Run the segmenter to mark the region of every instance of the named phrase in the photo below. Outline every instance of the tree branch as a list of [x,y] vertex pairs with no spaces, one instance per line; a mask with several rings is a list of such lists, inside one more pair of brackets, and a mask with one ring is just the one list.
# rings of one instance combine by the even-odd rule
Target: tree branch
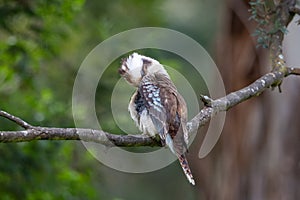
[[18,125],[26,129],[28,129],[32,127],[30,124],[19,118],[8,113],[4,111],[0,110],[0,116],[1,116],[11,121],[16,123]]
[[[0,142],[4,143],[15,142],[24,142],[36,140],[80,140],[90,142],[100,143],[109,147],[114,146],[128,147],[137,146],[161,146],[160,142],[150,137],[143,135],[119,135],[113,134],[100,130],[73,128],[40,127],[31,125],[23,120],[4,111],[0,110],[0,116],[9,119],[25,129],[20,131],[0,131]],[[188,131],[191,133],[207,123],[215,115],[220,112],[225,111],[242,102],[252,97],[260,95],[265,90],[270,87],[275,83],[282,80],[285,77],[291,75],[300,75],[300,69],[296,68],[287,68],[283,71],[276,71],[266,74],[248,86],[244,88],[229,94],[224,97],[211,101],[208,107],[204,107],[188,124]]]
[[206,124],[210,119],[213,116],[222,111],[228,110],[238,104],[252,97],[260,95],[264,90],[273,86],[276,82],[281,82],[284,77],[291,75],[300,75],[300,68],[286,68],[285,73],[280,71],[276,71],[266,74],[248,86],[236,91],[229,94],[224,97],[214,100],[210,102],[210,106],[202,109],[188,124],[188,128],[189,132],[191,132]]
[[300,67],[296,67],[298,68],[288,68],[289,72],[287,73],[294,75],[300,75]]
[[137,146],[160,146],[159,142],[151,138],[144,135],[121,135],[111,134],[101,130],[86,129],[74,128],[66,128],[44,127],[37,127],[33,126],[29,129],[18,131],[0,131],[0,142],[4,143],[19,142],[25,142],[37,140],[82,140],[82,141],[99,143],[108,146],[124,146],[128,147]]

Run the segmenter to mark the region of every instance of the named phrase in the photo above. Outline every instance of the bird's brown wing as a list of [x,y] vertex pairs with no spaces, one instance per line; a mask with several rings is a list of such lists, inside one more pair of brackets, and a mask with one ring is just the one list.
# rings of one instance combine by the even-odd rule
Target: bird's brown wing
[[[142,81],[139,90],[140,93],[146,101],[146,106],[147,110],[156,129],[159,134],[163,144],[164,144],[168,133],[173,141],[173,147],[170,149],[175,153],[182,154],[186,149],[186,145],[184,137],[184,127],[182,121],[182,116],[186,114],[182,109],[180,102],[182,97],[179,95],[175,86],[169,78],[162,74],[156,74],[153,76],[145,76]],[[183,99],[184,106],[186,106]]]
[[186,106],[185,102],[183,98],[177,91],[176,87],[169,78],[162,74],[156,74],[153,76],[145,76],[142,80],[139,90],[141,96],[145,99],[146,105],[147,110],[156,129],[160,136],[161,140],[163,144],[167,144],[170,149],[178,158],[181,166],[187,178],[191,184],[195,185],[194,179],[185,156],[185,152],[187,149],[187,134],[186,125],[187,113]]

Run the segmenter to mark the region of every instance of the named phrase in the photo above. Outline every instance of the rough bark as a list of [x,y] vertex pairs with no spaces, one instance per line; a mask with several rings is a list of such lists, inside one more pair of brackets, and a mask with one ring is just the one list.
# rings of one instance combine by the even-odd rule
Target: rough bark
[[[300,123],[298,123],[300,108],[298,104],[300,97],[300,81],[284,80],[282,86],[282,94],[277,91],[267,92],[254,99],[245,102],[227,112],[226,121],[221,137],[217,145],[209,156],[199,162],[194,162],[192,168],[198,168],[197,179],[202,181],[203,185],[199,185],[200,191],[204,193],[206,199],[223,199],[227,200],[254,199],[300,199],[300,170],[299,166],[300,160]],[[217,64],[220,69],[227,91],[233,91],[248,84],[259,76],[272,68],[279,69],[273,63],[278,63],[278,55],[282,54],[281,50],[283,33],[274,34],[274,38],[280,38],[271,45],[270,52],[256,47],[255,41],[251,35],[254,31],[256,25],[249,21],[248,2],[233,0],[227,2],[227,8],[223,17],[223,28],[218,40]],[[290,19],[284,19],[286,23]],[[268,62],[271,56],[271,63]]]

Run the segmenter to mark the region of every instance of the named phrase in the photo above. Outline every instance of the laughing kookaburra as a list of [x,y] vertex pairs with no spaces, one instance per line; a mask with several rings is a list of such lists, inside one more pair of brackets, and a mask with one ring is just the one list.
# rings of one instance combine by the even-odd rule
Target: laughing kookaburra
[[187,109],[186,104],[182,96],[178,92],[175,86],[167,72],[161,64],[157,60],[135,53],[122,60],[122,64],[119,70],[119,72],[129,84],[137,88],[137,89],[131,98],[128,109],[132,118],[143,133],[153,137],[158,134],[161,140],[162,146],[167,145],[170,149],[178,158],[182,168],[189,182],[194,185],[195,183],[185,155],[187,149],[188,139],[188,133],[186,128],[187,116]]

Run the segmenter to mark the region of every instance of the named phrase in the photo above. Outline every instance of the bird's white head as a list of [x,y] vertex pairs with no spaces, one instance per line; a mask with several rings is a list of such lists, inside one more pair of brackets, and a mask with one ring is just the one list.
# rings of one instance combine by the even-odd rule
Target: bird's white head
[[123,76],[128,83],[136,87],[138,87],[142,79],[145,75],[157,73],[161,73],[166,74],[169,78],[169,76],[163,66],[156,60],[152,58],[141,55],[137,53],[134,53],[125,58],[122,59],[121,67],[119,68],[119,72],[121,76]]

